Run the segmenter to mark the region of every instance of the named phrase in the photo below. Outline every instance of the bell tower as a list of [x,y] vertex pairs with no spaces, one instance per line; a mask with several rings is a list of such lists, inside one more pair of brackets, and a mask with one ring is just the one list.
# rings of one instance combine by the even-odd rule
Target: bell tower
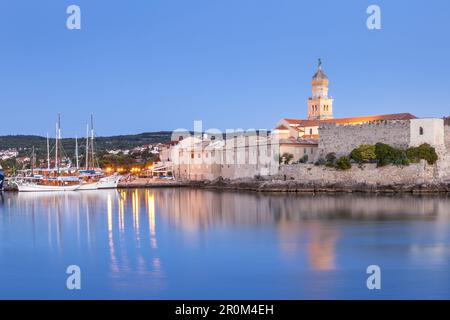
[[322,63],[321,59],[318,59],[318,68],[312,79],[312,96],[308,100],[308,120],[314,120],[333,119],[333,99],[328,96],[328,86],[329,82],[328,78],[322,69]]

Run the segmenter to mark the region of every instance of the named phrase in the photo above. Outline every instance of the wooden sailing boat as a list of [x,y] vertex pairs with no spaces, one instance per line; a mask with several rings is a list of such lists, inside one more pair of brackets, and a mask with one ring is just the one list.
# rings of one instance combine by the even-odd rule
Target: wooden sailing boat
[[72,175],[69,168],[61,168],[61,156],[62,152],[61,135],[61,119],[59,113],[56,128],[55,151],[55,166],[52,170],[50,167],[50,153],[48,135],[47,138],[47,159],[48,165],[47,169],[35,169],[35,152],[33,147],[31,162],[31,174],[17,177],[15,177],[14,182],[17,186],[20,192],[58,191],[74,191],[81,187],[81,181],[76,175]]
[[106,175],[96,164],[94,144],[94,126],[93,115],[91,115],[90,122],[90,129],[88,124],[87,126],[86,143],[86,162],[84,170],[79,170],[78,157],[78,145],[76,142],[76,150],[77,160],[76,158],[77,167],[80,179],[82,180],[82,184],[78,190],[91,190],[104,189],[117,188],[119,181],[121,177],[115,174],[111,175]]

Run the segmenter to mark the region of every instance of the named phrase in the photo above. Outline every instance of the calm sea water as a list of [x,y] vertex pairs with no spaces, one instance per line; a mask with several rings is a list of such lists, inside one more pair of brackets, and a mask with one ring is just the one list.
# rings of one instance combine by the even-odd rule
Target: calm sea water
[[[5,193],[0,197],[0,298],[77,299],[83,298],[192,299],[339,299],[450,298],[450,197],[438,196],[276,195],[223,192],[186,189],[144,189],[139,190],[25,194]],[[74,264],[81,268],[81,291],[71,291],[66,288],[66,267]],[[368,290],[366,286],[366,267],[373,264],[381,267],[381,290]]]

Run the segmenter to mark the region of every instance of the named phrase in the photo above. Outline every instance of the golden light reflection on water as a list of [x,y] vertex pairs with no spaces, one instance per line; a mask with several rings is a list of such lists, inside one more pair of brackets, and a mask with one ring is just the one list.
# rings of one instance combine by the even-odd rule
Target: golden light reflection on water
[[148,216],[149,224],[150,239],[151,247],[155,249],[157,248],[156,232],[155,211],[155,198],[154,194],[152,190],[147,190],[146,193],[146,204]]
[[122,233],[124,232],[125,224],[124,219],[125,209],[125,205],[127,197],[127,193],[124,191],[120,191],[118,201],[119,202],[118,207],[118,216],[119,232]]
[[119,269],[115,251],[113,232],[113,205],[112,198],[110,193],[108,193],[107,198],[107,206],[108,228],[108,240],[109,250],[111,261],[111,270],[116,273],[119,272]]
[[335,251],[336,247],[336,243],[339,238],[339,233],[336,229],[328,228],[324,228],[316,223],[311,226],[310,233],[311,231],[311,240],[308,245],[308,253],[310,264],[313,269],[317,271],[328,271],[336,269],[336,263],[335,259],[336,255]]

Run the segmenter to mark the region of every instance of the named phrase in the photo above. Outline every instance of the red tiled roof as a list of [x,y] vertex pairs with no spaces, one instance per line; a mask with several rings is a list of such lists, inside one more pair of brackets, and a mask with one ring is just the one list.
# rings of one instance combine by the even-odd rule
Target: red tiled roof
[[275,130],[289,130],[289,128],[284,125],[280,125],[276,127]]
[[318,126],[319,124],[319,120],[315,120],[299,119],[291,119],[285,118],[284,120],[287,122],[291,125],[295,125],[303,127],[312,126]]
[[391,120],[405,120],[416,119],[416,116],[409,113],[400,113],[396,114],[375,115],[369,116],[362,116],[342,118],[337,118],[322,120],[314,120],[292,119],[283,119],[291,125],[304,127],[311,126],[318,126],[322,123],[350,124],[355,124],[374,121]]

